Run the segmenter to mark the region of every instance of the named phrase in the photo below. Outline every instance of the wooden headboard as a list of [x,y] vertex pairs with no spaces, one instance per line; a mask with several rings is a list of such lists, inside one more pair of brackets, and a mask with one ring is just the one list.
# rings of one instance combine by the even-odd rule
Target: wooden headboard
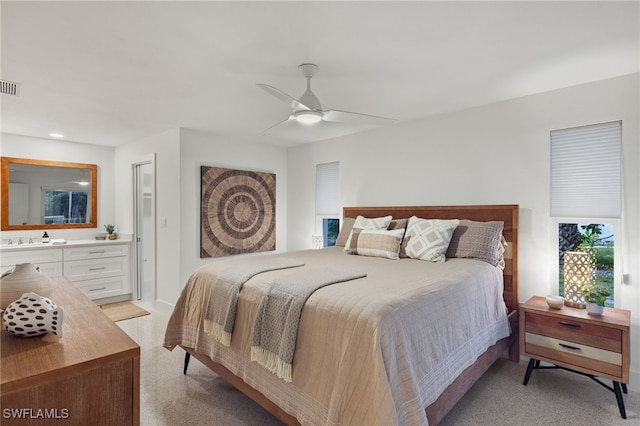
[[519,205],[465,205],[463,206],[402,206],[380,207],[343,207],[343,217],[355,218],[359,215],[366,217],[376,217],[392,215],[394,219],[408,218],[412,216],[429,219],[464,219],[478,221],[504,221],[503,235],[508,243],[508,247],[504,255],[505,261],[505,267],[503,272],[504,280],[504,297],[505,303],[510,312],[518,310],[518,235]]

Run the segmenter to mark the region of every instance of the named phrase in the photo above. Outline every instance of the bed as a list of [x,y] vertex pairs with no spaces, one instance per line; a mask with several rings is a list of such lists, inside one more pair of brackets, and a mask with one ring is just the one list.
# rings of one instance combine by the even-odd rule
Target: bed
[[[374,218],[392,216],[394,220],[414,217],[466,223],[502,222],[503,252],[500,265],[473,258],[447,257],[445,262],[432,262],[403,257],[394,261],[377,255],[352,255],[341,247],[229,259],[204,266],[195,271],[185,286],[167,326],[164,346],[171,350],[180,345],[186,352],[185,369],[190,356],[194,357],[286,424],[437,424],[491,365],[502,355],[514,362],[519,361],[517,303],[518,205],[484,205],[480,206],[344,207],[343,214],[345,224],[357,217]],[[289,380],[251,359],[253,328],[269,287],[307,269],[315,271],[326,267],[363,272],[366,276],[320,287],[307,298],[300,316]],[[270,257],[298,261],[302,266],[265,271],[252,276],[243,286],[237,298],[233,331],[227,343],[210,331],[212,281],[229,269]],[[350,236],[366,241],[355,230]],[[350,237],[345,248],[355,247]]]

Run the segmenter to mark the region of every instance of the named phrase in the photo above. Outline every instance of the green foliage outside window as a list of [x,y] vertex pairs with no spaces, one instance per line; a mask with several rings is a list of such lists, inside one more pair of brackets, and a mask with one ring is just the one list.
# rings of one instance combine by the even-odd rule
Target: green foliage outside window
[[613,306],[614,281],[613,277],[614,261],[614,237],[613,232],[605,232],[612,227],[604,224],[587,224],[561,223],[559,226],[559,258],[560,272],[559,281],[559,294],[564,296],[564,283],[563,262],[564,252],[569,251],[580,251],[591,252],[595,259],[596,267],[596,273],[594,285],[601,287],[610,295],[606,301],[604,306]]

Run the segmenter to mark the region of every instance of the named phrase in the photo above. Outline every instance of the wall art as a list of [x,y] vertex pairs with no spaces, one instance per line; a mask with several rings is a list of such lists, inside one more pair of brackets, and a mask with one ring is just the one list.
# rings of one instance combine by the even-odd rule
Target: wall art
[[276,176],[272,173],[258,172],[215,167],[201,166],[201,244],[200,257],[204,258],[275,250]]

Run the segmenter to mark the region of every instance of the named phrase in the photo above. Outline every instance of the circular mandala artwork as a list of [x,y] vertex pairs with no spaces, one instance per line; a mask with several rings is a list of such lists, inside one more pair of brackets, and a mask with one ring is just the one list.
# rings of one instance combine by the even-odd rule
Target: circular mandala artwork
[[275,174],[201,166],[201,258],[246,253],[275,250]]

